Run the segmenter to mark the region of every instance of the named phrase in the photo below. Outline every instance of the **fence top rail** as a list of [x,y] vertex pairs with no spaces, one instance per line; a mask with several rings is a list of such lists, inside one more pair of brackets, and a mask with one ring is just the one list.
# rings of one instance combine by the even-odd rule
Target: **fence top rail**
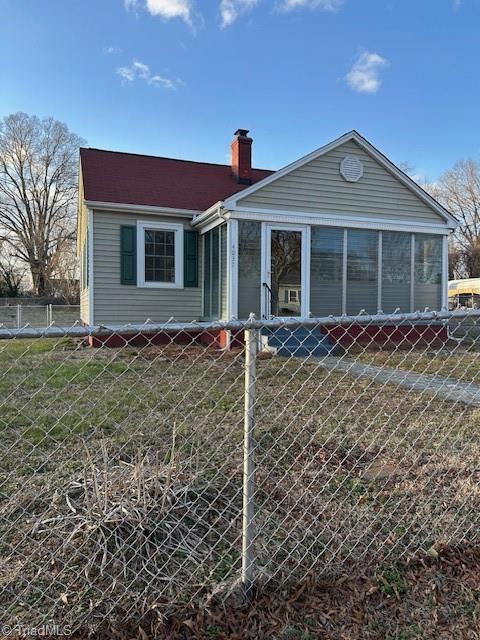
[[175,334],[183,332],[192,333],[226,330],[237,332],[247,329],[277,329],[281,328],[294,329],[300,327],[313,328],[317,326],[327,327],[331,326],[366,325],[393,325],[401,323],[428,322],[445,322],[450,320],[470,318],[480,319],[480,310],[460,311],[427,311],[422,312],[382,314],[364,314],[353,316],[337,316],[300,318],[275,318],[267,320],[256,319],[253,313],[248,320],[242,321],[238,320],[205,322],[201,321],[189,322],[177,322],[173,320],[163,323],[153,323],[149,322],[140,324],[84,326],[79,324],[68,327],[51,326],[42,328],[37,328],[26,326],[19,329],[10,329],[0,324],[0,340],[17,339],[75,337],[79,338],[94,336],[103,337],[114,335],[134,336],[139,335],[149,335],[156,333],[164,333]]

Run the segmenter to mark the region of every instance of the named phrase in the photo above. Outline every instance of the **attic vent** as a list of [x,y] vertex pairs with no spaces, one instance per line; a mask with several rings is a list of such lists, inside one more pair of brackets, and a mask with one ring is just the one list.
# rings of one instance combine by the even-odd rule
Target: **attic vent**
[[341,163],[340,168],[340,172],[342,176],[346,181],[351,182],[357,182],[363,175],[363,165],[360,159],[354,156],[349,155],[344,158]]

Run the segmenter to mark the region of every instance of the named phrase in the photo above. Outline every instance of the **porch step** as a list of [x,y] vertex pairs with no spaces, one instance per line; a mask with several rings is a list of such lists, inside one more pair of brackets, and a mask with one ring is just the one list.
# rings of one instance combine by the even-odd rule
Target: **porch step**
[[322,333],[317,328],[309,329],[300,327],[295,329],[280,328],[275,330],[267,329],[262,329],[262,335],[266,341],[270,349],[274,350],[278,355],[300,357],[334,355],[338,348],[331,341],[327,335]]

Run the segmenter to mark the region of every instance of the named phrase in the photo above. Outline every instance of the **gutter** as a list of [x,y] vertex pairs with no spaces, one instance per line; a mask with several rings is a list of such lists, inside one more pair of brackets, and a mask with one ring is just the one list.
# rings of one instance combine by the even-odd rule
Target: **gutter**
[[86,200],[84,200],[86,207],[99,210],[116,211],[130,213],[143,213],[147,214],[179,216],[184,217],[191,218],[202,214],[202,211],[177,208],[164,207],[147,205],[106,202]]
[[191,223],[191,227],[202,226],[210,222],[219,217],[225,218],[226,214],[224,206],[224,201],[219,201],[213,205],[208,209],[200,214],[194,217]]

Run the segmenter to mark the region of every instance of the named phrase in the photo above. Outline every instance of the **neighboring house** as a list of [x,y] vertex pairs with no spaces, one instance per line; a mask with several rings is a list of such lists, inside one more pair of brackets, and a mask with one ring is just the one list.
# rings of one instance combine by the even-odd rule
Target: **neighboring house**
[[251,168],[251,141],[246,130],[238,130],[231,146],[231,166],[81,148],[78,250],[81,260],[81,319],[88,325],[153,322],[240,318],[245,320],[251,312],[262,318],[274,315],[321,316],[383,311],[437,309],[447,306],[447,238],[457,224],[452,215],[354,130],[276,172]]

